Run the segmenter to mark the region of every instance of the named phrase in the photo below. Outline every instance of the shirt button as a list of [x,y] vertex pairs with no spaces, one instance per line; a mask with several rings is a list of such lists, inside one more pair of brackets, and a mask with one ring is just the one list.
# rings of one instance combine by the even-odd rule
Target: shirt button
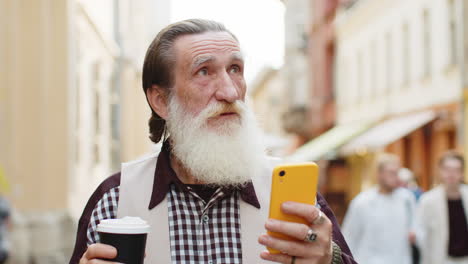
[[208,263],[210,264],[214,264],[214,261],[210,260]]
[[209,216],[208,215],[204,215],[202,218],[202,219],[204,223],[208,223],[209,219]]

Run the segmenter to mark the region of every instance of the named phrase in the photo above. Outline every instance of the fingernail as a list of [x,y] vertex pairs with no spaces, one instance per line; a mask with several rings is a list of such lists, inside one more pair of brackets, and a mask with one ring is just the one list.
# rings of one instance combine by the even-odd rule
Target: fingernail
[[106,252],[107,250],[110,254],[117,255],[117,249],[115,247],[111,246],[110,246],[106,248]]
[[269,252],[265,250],[266,251],[261,252],[260,257],[263,259],[267,259],[268,255],[269,257]]
[[263,235],[259,237],[259,241],[260,243],[264,243],[268,242],[268,238],[269,240],[268,236],[264,235]]
[[271,226],[275,224],[276,222],[277,224],[277,220],[273,219],[268,219],[266,222],[266,226]]
[[284,209],[288,210],[292,208],[292,203],[290,202],[284,202],[282,205],[283,209]]

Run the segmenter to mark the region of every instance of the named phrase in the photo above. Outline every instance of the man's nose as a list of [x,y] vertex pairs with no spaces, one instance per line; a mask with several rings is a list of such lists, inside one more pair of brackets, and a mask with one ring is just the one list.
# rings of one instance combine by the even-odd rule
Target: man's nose
[[224,71],[219,77],[217,84],[217,88],[215,96],[218,101],[225,101],[229,103],[232,103],[239,99],[240,94],[239,89],[239,88],[231,77],[228,73]]

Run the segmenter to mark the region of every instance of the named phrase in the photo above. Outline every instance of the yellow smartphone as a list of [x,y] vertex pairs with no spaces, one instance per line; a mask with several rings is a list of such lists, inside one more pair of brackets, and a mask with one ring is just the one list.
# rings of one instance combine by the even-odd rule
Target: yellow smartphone
[[[272,181],[270,203],[269,214],[269,218],[285,221],[300,223],[309,224],[306,220],[300,217],[282,213],[281,206],[282,202],[291,201],[315,205],[318,179],[318,166],[312,162],[307,162],[305,163],[289,164],[279,165],[275,167],[272,173]],[[286,240],[295,240],[295,239],[282,234],[268,231],[267,233],[271,236]],[[281,253],[279,251],[271,248],[267,248],[271,254]]]

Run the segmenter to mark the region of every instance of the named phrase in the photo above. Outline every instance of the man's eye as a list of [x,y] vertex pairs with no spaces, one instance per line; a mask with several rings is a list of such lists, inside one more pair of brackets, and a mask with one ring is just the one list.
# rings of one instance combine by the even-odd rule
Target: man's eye
[[203,76],[207,76],[208,74],[208,70],[205,68],[200,69],[197,73],[197,75]]
[[241,70],[239,66],[235,65],[233,65],[229,70],[230,73],[239,73]]

